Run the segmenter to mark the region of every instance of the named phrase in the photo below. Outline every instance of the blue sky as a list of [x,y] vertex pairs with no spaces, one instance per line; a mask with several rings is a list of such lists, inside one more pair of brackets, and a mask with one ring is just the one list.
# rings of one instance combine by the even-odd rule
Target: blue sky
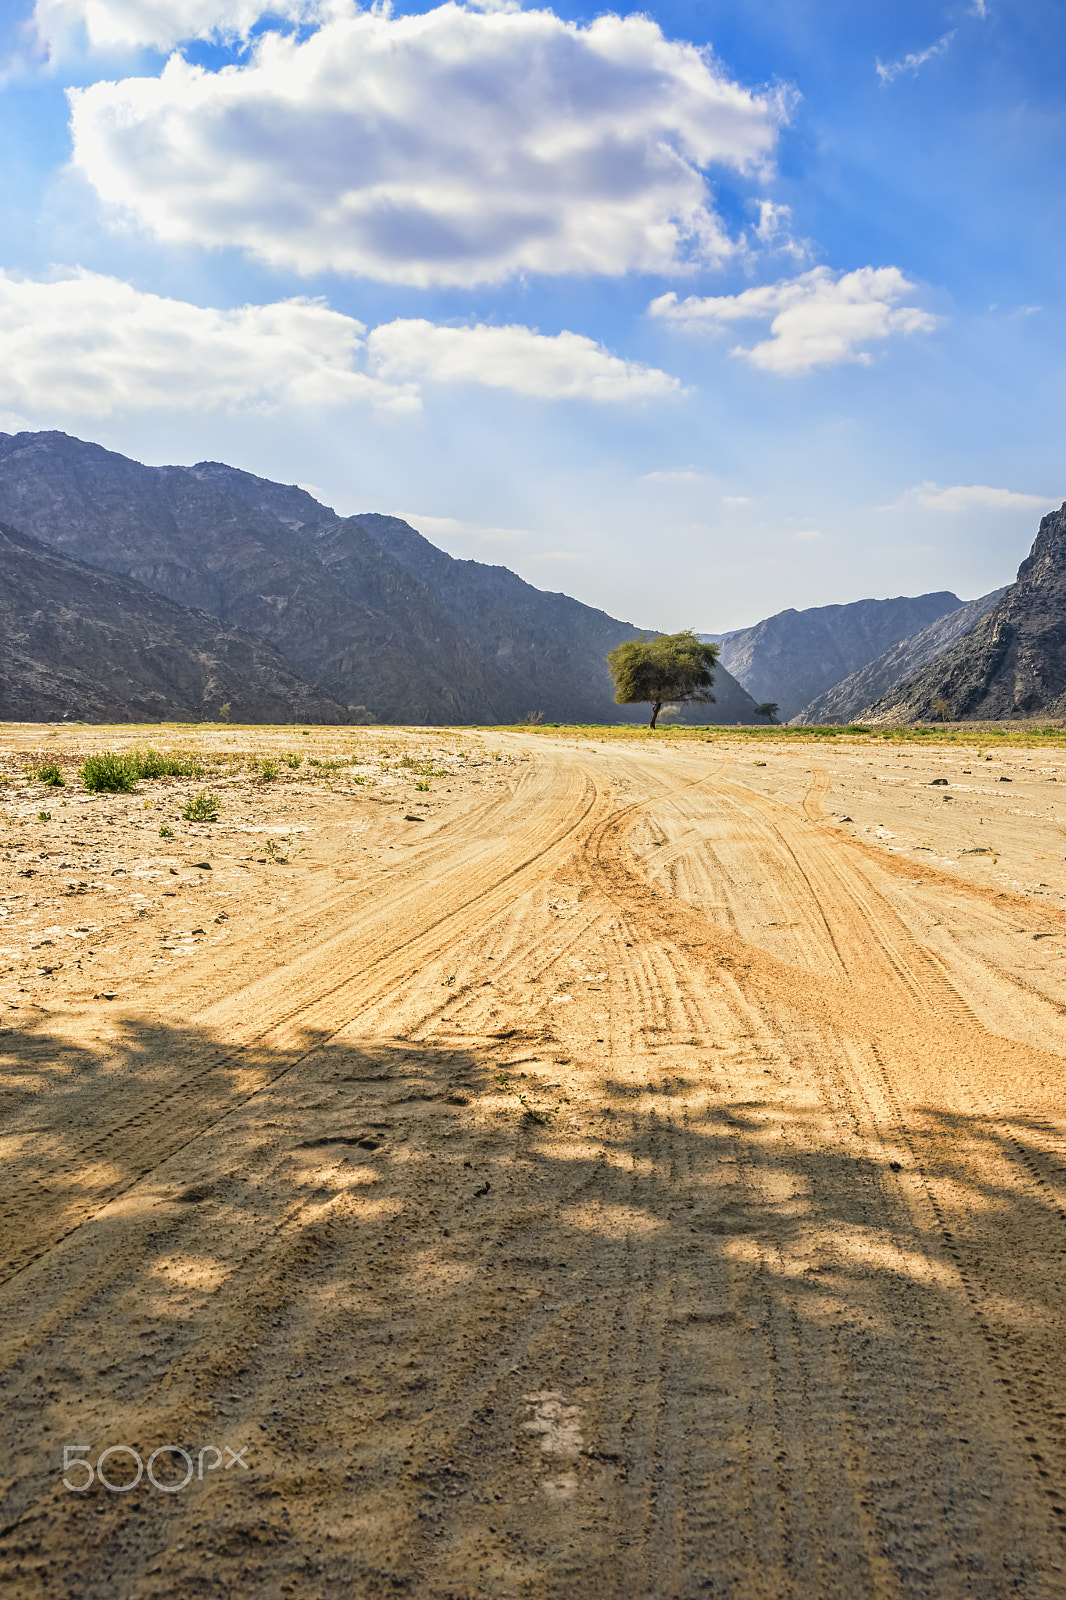
[[1066,497],[1063,449],[1066,102],[1061,94],[1066,14],[1054,0],[967,0],[943,5],[782,0],[660,5],[638,14],[502,3],[360,9],[348,0],[281,0],[272,15],[244,0],[11,0],[0,22],[0,238],[0,429],[57,427],[155,463],[214,458],[312,488],[341,511],[395,511],[453,553],[499,563],[648,627],[736,628],[781,608],[950,587],[966,599],[1011,579],[1043,512]]

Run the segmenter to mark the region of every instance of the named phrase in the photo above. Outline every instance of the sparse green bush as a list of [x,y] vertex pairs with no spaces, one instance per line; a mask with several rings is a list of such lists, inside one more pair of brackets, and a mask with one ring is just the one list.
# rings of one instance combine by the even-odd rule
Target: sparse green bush
[[159,827],[159,837],[168,840],[174,838],[174,830],[168,825],[164,823]]
[[41,822],[46,822],[51,820],[51,812],[42,810],[38,814],[38,820]]
[[86,789],[92,792],[131,793],[138,775],[128,756],[109,751],[102,751],[87,757],[80,770],[80,776]]
[[55,764],[49,764],[37,769],[35,776],[39,782],[52,787],[65,787],[65,779],[59,766]]
[[287,752],[285,756],[286,762],[290,769],[295,770],[299,768],[303,759],[301,755],[293,752]]
[[430,783],[427,781],[421,780],[415,783],[415,787],[417,791],[426,792],[430,791]]
[[87,757],[79,771],[85,787],[92,792],[130,793],[138,780],[170,776],[196,776],[202,771],[201,764],[193,758],[172,755],[149,748],[145,750],[133,750],[123,754],[105,751]]
[[279,765],[277,761],[263,758],[256,763],[256,770],[261,781],[268,782],[276,780],[279,774]]
[[205,791],[201,791],[188,800],[182,810],[182,815],[185,820],[195,822],[211,823],[218,820],[219,812],[219,801],[215,796],[209,794]]
[[134,770],[136,779],[152,779],[168,776],[198,776],[202,770],[202,764],[195,758],[182,757],[160,752],[149,747],[143,751],[135,750],[131,751],[128,758]]

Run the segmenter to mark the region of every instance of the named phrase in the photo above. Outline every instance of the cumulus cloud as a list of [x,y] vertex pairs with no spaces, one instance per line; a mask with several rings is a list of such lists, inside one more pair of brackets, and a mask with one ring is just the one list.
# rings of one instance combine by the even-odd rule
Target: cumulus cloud
[[909,53],[896,61],[884,63],[877,59],[875,65],[876,72],[883,85],[893,82],[896,78],[905,73],[915,76],[926,63],[947,51],[955,35],[955,30],[951,30],[943,35],[931,45],[922,51]]
[[33,19],[38,36],[51,55],[62,54],[70,43],[83,40],[93,50],[128,51],[149,48],[163,53],[188,40],[246,41],[255,27],[266,19],[271,22],[304,23],[320,21],[335,9],[336,0],[36,0]]
[[0,403],[35,414],[44,410],[96,416],[127,408],[200,408],[218,406],[330,405],[355,400],[407,410],[419,406],[414,386],[393,386],[352,366],[363,344],[364,325],[313,300],[295,299],[231,310],[206,308],[144,292],[113,278],[79,270],[70,276],[41,283],[0,273]]
[[821,266],[797,277],[730,296],[679,299],[673,291],[651,302],[649,313],[690,331],[713,331],[735,322],[768,320],[770,337],[752,346],[736,346],[732,352],[764,370],[786,374],[806,372],[815,367],[854,362],[869,364],[871,357],[866,345],[898,335],[932,330],[938,319],[915,306],[898,304],[916,289],[896,267],[865,267],[842,275]]
[[274,265],[308,274],[329,270],[419,286],[497,282],[522,272],[611,274],[672,270],[690,262],[715,262],[739,250],[713,208],[704,172],[711,165],[764,174],[785,111],[782,97],[753,93],[728,78],[707,51],[666,38],[649,17],[605,15],[582,27],[546,10],[476,10],[450,1],[422,15],[393,16],[386,7],[363,12],[334,0],[334,15],[306,39],[273,31],[258,38],[247,61],[212,72],[173,55],[159,74],[71,90],[74,161],[102,197],[168,241],[241,248]]
[[926,481],[906,491],[892,509],[920,507],[943,512],[956,513],[977,510],[1046,510],[1058,504],[1057,500],[1044,496],[1017,492],[985,485],[959,485],[942,487],[933,482]]
[[245,38],[265,13],[278,19],[305,20],[320,14],[321,6],[314,0],[205,0],[36,0],[33,19],[38,36],[50,54],[62,54],[72,42],[82,39],[95,50],[132,50],[147,47],[166,52],[182,41],[213,38]]
[[373,329],[367,340],[371,370],[386,380],[425,380],[441,383],[476,383],[542,399],[574,398],[603,402],[628,401],[663,397],[680,393],[679,381],[665,372],[616,357],[588,337],[566,331],[550,336],[521,325],[457,327],[440,326],[424,319],[400,319]]
[[630,400],[673,394],[680,386],[667,374],[613,357],[589,339],[567,332],[549,337],[523,327],[453,329],[422,321],[396,321],[367,333],[364,324],[315,300],[299,298],[229,310],[207,308],[143,292],[114,278],[82,271],[40,283],[0,272],[0,406],[25,415],[62,413],[95,416],[130,408],[333,406],[356,401],[399,412],[420,408],[420,379],[481,384],[543,399]]

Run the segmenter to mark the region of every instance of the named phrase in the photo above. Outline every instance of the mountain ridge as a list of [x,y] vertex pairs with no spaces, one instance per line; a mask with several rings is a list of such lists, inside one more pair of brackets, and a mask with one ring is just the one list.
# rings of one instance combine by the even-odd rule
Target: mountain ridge
[[[642,719],[641,708],[616,706],[605,653],[642,630],[568,597],[536,589],[505,568],[455,560],[398,519],[370,513],[344,518],[295,485],[281,485],[219,462],[153,468],[55,431],[0,435],[0,518],[61,553],[215,617],[265,641],[330,700],[383,722],[433,724],[516,722],[531,714],[559,721],[628,723]],[[724,722],[756,722],[753,700],[725,669],[717,674],[715,717]]]
[[887,694],[940,654],[965,633],[1007,592],[1005,586],[959,607],[893,647],[862,668],[834,685],[791,719],[792,725],[830,725],[854,722],[875,699]]
[[877,724],[941,720],[999,720],[1039,715],[1066,716],[1066,501],[1060,508],[1042,518],[1031,551],[1019,566],[1017,577],[1000,599],[969,631],[900,685],[862,711],[862,720]]
[[7,720],[87,720],[132,721],[217,719],[227,702],[233,722],[350,722],[352,714],[301,677],[296,668],[264,641],[216,618],[157,594],[136,581],[87,565],[0,521],[0,718]]
[[721,662],[758,702],[777,702],[781,719],[787,721],[821,694],[892,647],[962,604],[958,597],[947,590],[916,596],[899,596],[881,600],[868,598],[848,603],[797,610],[791,607],[744,629],[700,636],[721,644]]

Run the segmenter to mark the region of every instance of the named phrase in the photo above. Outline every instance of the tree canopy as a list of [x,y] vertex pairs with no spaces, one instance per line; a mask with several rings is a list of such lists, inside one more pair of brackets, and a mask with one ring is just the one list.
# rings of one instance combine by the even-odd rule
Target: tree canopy
[[760,704],[755,707],[755,715],[765,717],[772,723],[776,723],[778,719],[779,703],[767,701]]
[[653,708],[649,726],[653,728],[664,703],[714,703],[712,689],[720,646],[700,641],[690,628],[674,634],[654,636],[644,635],[624,642],[608,653],[607,660],[616,685],[615,702],[621,704],[650,703]]

